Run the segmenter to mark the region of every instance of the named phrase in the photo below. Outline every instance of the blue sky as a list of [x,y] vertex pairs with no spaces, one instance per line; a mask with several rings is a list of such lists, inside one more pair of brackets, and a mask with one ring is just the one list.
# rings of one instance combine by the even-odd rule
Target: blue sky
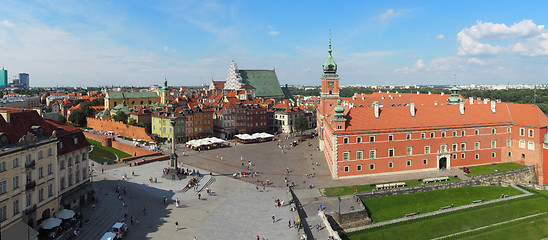
[[170,85],[181,86],[209,84],[211,79],[222,80],[226,78],[230,60],[236,61],[240,69],[276,69],[280,84],[319,84],[323,63],[327,57],[328,32],[332,31],[333,56],[338,65],[342,85],[360,84],[369,85],[397,85],[452,84],[455,73],[458,84],[548,84],[548,31],[544,26],[548,21],[548,1],[513,2],[487,1],[231,1],[59,1],[51,0],[21,1],[3,0],[1,4],[0,23],[0,64],[8,69],[10,78],[20,72],[29,72],[31,86],[88,86],[107,85],[148,86],[162,83],[165,75]]

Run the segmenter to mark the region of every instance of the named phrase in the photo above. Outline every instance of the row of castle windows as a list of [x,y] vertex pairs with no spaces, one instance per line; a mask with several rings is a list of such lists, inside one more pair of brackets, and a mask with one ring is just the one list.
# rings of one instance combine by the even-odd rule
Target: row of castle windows
[[[420,139],[426,139],[428,135],[429,137],[430,138],[435,138],[436,136],[436,131],[432,131],[427,134],[427,132],[421,132]],[[376,138],[376,135],[370,135],[369,138],[369,142],[375,142]],[[388,137],[388,141],[393,141],[395,140],[394,135],[395,134],[389,134]],[[357,138],[356,136],[356,143],[362,143],[363,141],[362,136],[358,136]],[[350,143],[349,138],[350,137],[344,137],[343,140],[343,144],[347,144]],[[458,130],[452,130],[452,137],[458,137]],[[406,137],[405,140],[411,140],[412,138],[412,134],[410,133],[406,133]],[[447,137],[447,131],[441,131],[441,138],[443,138]],[[480,130],[478,129],[474,129],[474,135],[477,135],[476,136],[480,134]],[[491,134],[496,134],[496,128],[491,128]],[[461,130],[461,136],[466,136],[466,130]],[[533,135],[533,129],[529,129],[529,136],[532,137]],[[511,127],[507,127],[507,129],[506,133],[511,133]],[[522,130],[524,135],[525,131],[522,127],[520,130],[520,135],[521,135]]]
[[[467,151],[466,144],[468,143],[464,142],[459,143],[453,143],[451,146],[451,151],[454,152],[459,151],[459,144],[460,146],[460,151]],[[369,159],[373,159],[377,158],[377,149],[369,149]],[[364,160],[363,150],[357,150],[356,153],[356,160]],[[413,156],[413,146],[406,146],[406,156]],[[439,149],[441,153],[448,152],[448,144],[441,144]],[[388,150],[388,157],[395,157],[395,147],[389,147]],[[347,161],[350,160],[350,151],[343,151],[343,161]],[[431,154],[431,145],[425,145],[423,154]],[[474,141],[474,150],[479,150],[481,146],[481,141]],[[529,140],[527,149],[534,150],[534,142]],[[491,140],[491,148],[497,148],[497,140]],[[525,140],[520,140],[519,147],[525,149]],[[506,147],[511,147],[511,139],[506,139]]]

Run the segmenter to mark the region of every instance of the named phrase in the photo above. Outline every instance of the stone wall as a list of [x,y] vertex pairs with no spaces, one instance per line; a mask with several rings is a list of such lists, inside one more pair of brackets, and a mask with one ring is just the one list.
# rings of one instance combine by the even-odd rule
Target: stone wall
[[87,127],[99,131],[107,132],[111,131],[118,135],[127,137],[131,138],[140,139],[150,142],[154,142],[154,140],[147,132],[146,134],[145,128],[125,124],[125,123],[112,120],[104,120],[92,118],[87,118]]
[[333,219],[337,222],[340,227],[344,229],[357,227],[367,225],[372,223],[372,220],[369,218],[366,210],[360,210],[362,211],[357,211],[349,213],[341,214],[340,214],[336,211],[332,214]]
[[407,194],[420,192],[424,192],[438,190],[471,186],[510,186],[510,183],[500,182],[490,182],[479,179],[474,179],[470,180],[466,180],[453,182],[448,182],[433,184],[428,184],[417,186],[384,190],[379,191],[363,192],[355,194],[356,197],[360,199],[365,199],[381,197],[395,195]]
[[533,165],[527,167],[501,172],[472,176],[472,179],[478,180],[498,182],[505,182],[514,184],[523,183],[538,183],[537,176],[535,170],[535,166]]
[[[112,141],[112,147],[127,153],[134,157],[139,156],[148,155],[156,153],[156,152],[148,150],[143,148],[137,147],[119,142],[114,139]],[[87,132],[83,132],[87,139],[88,138],[97,141],[102,142],[107,141],[105,140],[109,137]],[[125,159],[120,159],[121,162]]]

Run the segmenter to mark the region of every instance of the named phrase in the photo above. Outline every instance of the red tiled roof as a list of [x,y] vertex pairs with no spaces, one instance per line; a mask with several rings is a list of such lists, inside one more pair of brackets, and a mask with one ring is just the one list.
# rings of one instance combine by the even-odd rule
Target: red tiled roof
[[519,125],[539,127],[548,127],[548,118],[542,111],[538,106],[534,106],[530,104],[504,103],[508,106],[508,108],[511,114],[512,120],[514,124]]
[[42,126],[43,130],[44,136],[50,136],[54,129],[51,125],[47,124],[44,120],[36,111],[33,110],[32,111],[12,108],[0,108],[0,110],[10,111],[10,123],[7,123],[3,116],[0,116],[0,132],[7,133],[10,145],[19,141],[20,138],[30,132],[32,126]]
[[[355,107],[351,109],[345,108],[347,123],[347,131],[381,131],[401,129],[414,129],[448,127],[452,127],[456,126],[461,127],[482,125],[505,124],[511,124],[511,118],[505,103],[497,103],[496,113],[491,113],[490,104],[466,104],[464,114],[460,114],[459,105],[440,105],[436,106],[432,105],[418,106],[415,105],[416,113],[414,118],[410,113],[410,106],[392,107],[381,107],[380,110],[379,118],[375,118],[374,111],[374,107]],[[333,116],[332,111],[329,116]]]
[[[49,120],[44,120],[49,124],[55,127],[57,132],[57,136],[63,143],[63,149],[58,151],[59,155],[65,154],[80,149],[90,146],[90,144],[87,140],[81,129],[70,125],[57,122]],[[79,138],[76,145],[73,138]]]
[[215,89],[219,89],[220,90],[224,89],[224,85],[226,81],[213,81],[215,88]]

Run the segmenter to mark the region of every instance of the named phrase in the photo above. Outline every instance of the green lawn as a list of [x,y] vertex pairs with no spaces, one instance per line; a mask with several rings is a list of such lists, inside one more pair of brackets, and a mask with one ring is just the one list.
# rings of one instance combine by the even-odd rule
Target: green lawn
[[[352,240],[373,239],[430,239],[489,225],[539,213],[548,211],[548,199],[544,196],[540,194],[476,207],[423,218],[360,231],[347,234],[347,238]],[[454,239],[459,239],[465,237],[470,237],[470,239],[540,239],[548,236],[547,231],[547,223],[546,216],[542,215],[537,218],[525,220],[498,227],[484,229],[484,230],[468,234],[459,235]],[[480,234],[475,237],[474,234]]]
[[[348,195],[352,194],[356,192],[356,189],[360,192],[372,191],[376,189],[375,185],[380,184],[395,183],[393,182],[389,182],[385,183],[381,183],[371,184],[374,186],[368,185],[357,185],[349,186],[335,187],[327,188],[324,190],[324,194],[329,197],[341,196]],[[419,179],[415,179],[413,180],[399,181],[401,182],[405,182],[407,187],[408,186],[415,186],[422,185],[422,179],[420,182]],[[449,181],[460,181],[461,179],[457,177],[451,176],[449,176]],[[438,184],[436,183],[428,183],[431,184]]]
[[430,212],[438,210],[442,207],[451,205],[458,206],[470,204],[474,201],[484,199],[485,201],[499,198],[503,194],[512,196],[524,194],[520,191],[510,187],[484,186],[476,187],[465,187],[423,192],[411,194],[397,195],[362,200],[371,214],[372,222],[380,222],[404,217],[405,214],[417,212],[424,213]]
[[470,171],[470,174],[466,174],[466,176],[469,176],[486,174],[490,173],[507,171],[526,167],[527,166],[511,162],[506,163],[492,164],[477,166],[468,167]]
[[115,163],[116,161],[116,156],[120,159],[132,156],[129,154],[114,148],[110,147],[105,147],[101,145],[101,143],[90,139],[86,139],[93,145],[93,149],[90,153],[90,159],[91,159],[101,164],[103,164],[103,162]]
[[456,236],[448,239],[467,239],[471,240],[476,239],[491,239],[495,240],[504,239],[540,239],[548,236],[548,214],[544,214],[536,217],[529,218],[519,221],[509,223],[492,227],[482,230],[472,232]]

